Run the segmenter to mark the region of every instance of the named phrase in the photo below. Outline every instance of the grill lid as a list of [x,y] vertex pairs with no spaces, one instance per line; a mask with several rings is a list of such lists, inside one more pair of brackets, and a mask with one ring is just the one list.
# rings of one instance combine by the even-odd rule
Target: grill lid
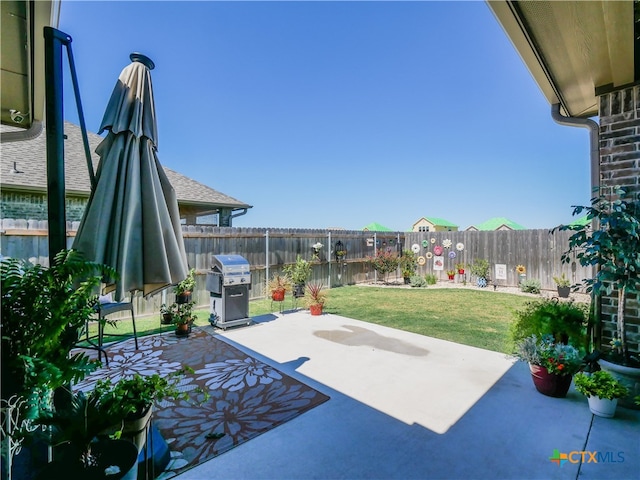
[[212,269],[221,273],[224,275],[248,275],[250,272],[250,266],[248,261],[241,255],[212,255],[213,263]]

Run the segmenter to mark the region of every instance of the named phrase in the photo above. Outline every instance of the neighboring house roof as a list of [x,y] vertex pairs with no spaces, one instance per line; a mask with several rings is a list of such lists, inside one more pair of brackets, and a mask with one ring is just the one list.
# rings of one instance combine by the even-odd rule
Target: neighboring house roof
[[389,232],[393,231],[393,230],[380,224],[376,222],[373,222],[363,227],[362,231],[380,231]]
[[487,231],[498,230],[502,228],[502,227],[506,227],[512,230],[523,230],[527,228],[504,217],[496,217],[488,220],[479,224],[470,226],[469,229],[475,228],[480,231]]
[[[2,143],[0,161],[0,184],[3,189],[47,193],[46,156],[46,137],[44,129],[42,134],[31,140]],[[181,211],[187,210],[194,215],[205,215],[215,213],[220,208],[240,209],[251,208],[251,206],[170,169],[163,167],[175,191]],[[90,184],[87,164],[82,139],[80,127],[69,122],[65,122],[65,188],[67,195],[84,196],[88,197],[90,193]],[[95,172],[100,161],[95,149],[104,138],[94,133],[88,132],[89,148],[92,155],[93,166]],[[22,173],[12,173],[15,161],[15,170]],[[2,126],[3,131],[10,127]]]
[[592,222],[588,217],[586,214],[576,219],[568,225],[571,226],[583,226],[590,225]]
[[436,217],[422,217],[412,225],[414,225],[414,226],[422,220],[424,219],[430,223],[435,226],[448,227],[458,227],[458,225],[452,223],[444,219]]

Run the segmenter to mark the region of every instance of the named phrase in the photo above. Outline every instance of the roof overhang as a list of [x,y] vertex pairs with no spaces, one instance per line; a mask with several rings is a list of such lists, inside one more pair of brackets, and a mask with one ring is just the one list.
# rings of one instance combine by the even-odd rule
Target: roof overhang
[[[17,132],[3,133],[3,141],[9,137],[20,137],[37,135],[44,116],[45,100],[44,47],[43,27],[48,26],[58,27],[60,0],[1,0],[0,5],[1,18],[0,77],[1,86],[0,120],[3,124],[18,127],[23,130]],[[34,129],[38,130],[34,133],[29,131]]]
[[564,115],[583,118],[596,116],[598,112],[598,95],[632,84],[640,80],[640,63],[637,59],[640,49],[634,18],[634,1],[521,1],[487,0],[488,5],[503,28],[550,104],[560,103]]

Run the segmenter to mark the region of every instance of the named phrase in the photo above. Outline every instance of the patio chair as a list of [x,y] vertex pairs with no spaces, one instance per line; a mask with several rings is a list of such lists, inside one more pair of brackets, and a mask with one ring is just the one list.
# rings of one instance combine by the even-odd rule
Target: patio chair
[[[130,312],[133,330],[133,334],[109,333],[109,337],[121,337],[130,338],[133,336],[135,344],[135,348],[138,349],[137,333],[133,305],[131,301],[114,302],[112,301],[101,301],[97,307],[98,321],[98,347],[103,348],[104,327],[106,322],[106,317],[113,314],[126,311]],[[123,321],[121,317],[116,319],[110,320],[110,322],[114,322]]]

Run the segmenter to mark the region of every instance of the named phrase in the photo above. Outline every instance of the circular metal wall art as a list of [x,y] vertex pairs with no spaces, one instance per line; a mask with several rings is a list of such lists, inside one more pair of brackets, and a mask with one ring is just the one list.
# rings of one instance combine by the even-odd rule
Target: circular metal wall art
[[426,254],[426,258],[429,259],[433,257],[433,253],[431,252],[427,252]]
[[442,255],[443,251],[443,248],[440,246],[438,245],[433,248],[433,253],[437,256],[438,256]]
[[449,239],[445,239],[444,241],[443,239],[443,244],[444,248],[450,248],[452,244],[452,241]]
[[456,244],[456,249],[459,251],[463,251],[464,249],[464,244],[461,242],[460,242]]
[[424,256],[419,256],[417,259],[418,264],[421,266],[425,264],[426,262],[426,260]]
[[412,252],[414,253],[418,253],[420,250],[420,246],[417,244],[413,244],[411,248]]
[[422,243],[422,247],[426,248],[428,246],[428,242],[427,240],[423,240]]

